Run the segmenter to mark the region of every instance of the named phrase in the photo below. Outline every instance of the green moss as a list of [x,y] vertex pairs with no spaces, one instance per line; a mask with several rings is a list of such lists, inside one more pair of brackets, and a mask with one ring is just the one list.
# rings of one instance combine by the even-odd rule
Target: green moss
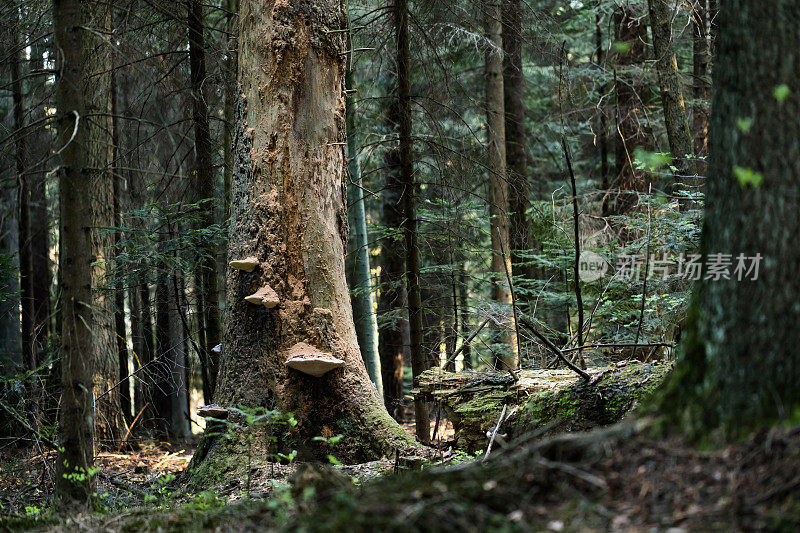
[[620,420],[640,402],[648,398],[663,380],[673,366],[668,363],[655,362],[644,364],[633,364],[620,368],[610,367],[599,370],[603,376],[594,383],[579,380],[568,386],[557,390],[542,392],[532,397],[520,410],[514,424],[516,433],[548,426],[548,433],[553,434],[568,431],[579,431],[614,423]]

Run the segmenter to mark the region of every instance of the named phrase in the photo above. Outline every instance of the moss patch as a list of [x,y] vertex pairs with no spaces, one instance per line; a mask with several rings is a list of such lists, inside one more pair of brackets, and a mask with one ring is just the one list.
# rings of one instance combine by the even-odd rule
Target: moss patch
[[547,433],[554,434],[569,431],[580,431],[611,424],[620,420],[640,402],[651,394],[664,379],[672,367],[672,363],[655,362],[643,364],[631,364],[621,368],[611,367],[600,370],[599,378],[595,375],[592,381],[579,380],[568,386],[558,390],[542,392],[532,397],[518,412],[516,418],[510,421],[510,431],[515,434],[547,426]]

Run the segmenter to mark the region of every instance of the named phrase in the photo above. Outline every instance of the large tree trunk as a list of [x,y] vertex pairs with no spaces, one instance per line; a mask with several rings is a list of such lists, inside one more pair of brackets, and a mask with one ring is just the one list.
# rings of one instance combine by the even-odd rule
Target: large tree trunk
[[[208,105],[203,91],[206,75],[202,4],[197,0],[187,0],[190,71],[190,80],[195,142],[195,186],[201,209],[200,227],[206,229],[214,224],[214,175],[212,165],[212,149],[209,126]],[[205,402],[210,403],[214,393],[219,366],[218,355],[213,349],[220,341],[220,319],[217,274],[216,247],[210,243],[205,248],[203,258],[199,261],[198,286],[199,318],[201,322],[200,332],[201,344],[200,349],[204,351],[202,360],[207,362],[208,383],[203,383]]]
[[[377,319],[374,308],[373,290],[370,266],[369,249],[364,196],[362,185],[359,150],[355,133],[355,111],[352,97],[349,92],[346,101],[347,155],[348,159],[349,177],[347,188],[349,237],[348,241],[347,272],[351,295],[354,319],[359,345],[367,371],[381,398],[384,393],[382,382],[381,367],[378,349],[378,338]],[[346,88],[353,90],[352,70],[349,64],[346,76]]]
[[487,144],[489,187],[489,197],[493,284],[492,289],[492,299],[502,307],[501,312],[508,313],[511,318],[508,324],[501,324],[497,332],[499,342],[505,345],[502,353],[498,358],[497,367],[511,369],[517,368],[517,351],[516,326],[512,311],[507,309],[512,305],[512,296],[507,281],[507,274],[511,274],[511,262],[509,240],[509,190],[506,172],[506,155],[505,120],[503,78],[503,48],[500,0],[490,0],[483,5],[484,15],[484,28],[488,45],[485,55],[485,99],[487,122]]
[[[357,341],[345,276],[346,196],[344,177],[344,42],[345,14],[338,0],[304,1],[283,4],[260,1],[243,3],[240,11],[239,98],[234,143],[235,162],[229,260],[255,257],[259,264],[250,272],[229,267],[227,273],[228,305],[216,402],[224,406],[267,407],[294,413],[297,423],[288,439],[295,438],[299,449],[313,452],[321,445],[312,437],[345,434],[334,450],[321,450],[321,454],[333,453],[339,460],[358,460],[413,446],[413,439],[386,413],[363,365]],[[288,367],[286,361],[296,353],[326,352],[344,364],[317,378]],[[217,457],[226,462],[237,456],[235,437],[212,447],[218,437],[208,435],[194,464]],[[270,308],[245,301],[245,297],[268,285],[278,295],[278,306]]]
[[[796,348],[800,343],[800,307],[797,302],[800,291],[800,260],[796,243],[800,225],[797,213],[800,208],[800,150],[796,139],[800,138],[800,101],[797,74],[800,68],[800,0],[770,0],[756,4],[742,0],[729,0],[719,14],[718,54],[714,69],[709,175],[706,184],[706,212],[703,237],[705,263],[718,263],[716,253],[733,254],[720,260],[731,259],[730,279],[704,279],[696,291],[683,346],[684,355],[661,403],[662,408],[695,432],[707,437],[709,429],[721,427],[730,436],[742,435],[755,426],[769,425],[777,420],[795,420],[800,398],[800,363]],[[740,278],[737,268],[739,253],[748,258],[762,256],[756,280],[753,272]],[[736,127],[740,118],[753,119],[749,132]],[[745,268],[753,264],[747,258]]]
[[[93,491],[93,476],[89,473],[93,460],[93,433],[96,421],[98,437],[107,437],[114,420],[105,417],[119,416],[119,402],[100,402],[94,411],[93,394],[106,389],[111,376],[117,376],[116,353],[111,335],[109,299],[94,291],[105,271],[109,247],[98,229],[111,224],[112,180],[108,171],[111,162],[110,121],[110,58],[108,44],[94,32],[108,27],[110,10],[103,4],[73,0],[56,0],[53,6],[54,31],[61,57],[56,97],[62,166],[59,177],[60,206],[60,278],[62,293],[62,329],[61,333],[62,391],[59,448],[57,464],[56,487],[60,503],[88,503]],[[95,374],[95,370],[105,369],[104,361],[110,360],[111,375]]]
[[667,135],[673,163],[678,175],[675,181],[689,184],[695,182],[696,165],[692,156],[694,152],[684,101],[683,90],[672,38],[672,10],[667,0],[648,0],[649,11],[658,78],[661,91],[661,97]]

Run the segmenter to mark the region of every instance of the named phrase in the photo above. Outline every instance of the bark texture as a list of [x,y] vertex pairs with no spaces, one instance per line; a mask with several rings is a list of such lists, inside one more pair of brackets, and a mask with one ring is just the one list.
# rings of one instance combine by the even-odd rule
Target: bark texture
[[[502,57],[503,106],[505,115],[505,155],[507,171],[509,216],[509,247],[511,260],[515,267],[514,273],[532,279],[536,277],[536,269],[531,265],[526,264],[527,259],[519,254],[519,250],[528,250],[535,245],[527,213],[530,206],[526,148],[527,140],[524,93],[525,81],[522,66],[522,13],[520,0],[501,0],[502,33],[501,40],[504,53]],[[496,10],[489,5],[493,12],[490,16],[496,16]]]
[[[110,56],[104,42],[86,28],[108,28],[110,11],[100,3],[59,0],[54,2],[54,31],[61,54],[60,73],[56,96],[62,168],[59,177],[60,206],[60,272],[62,292],[62,397],[60,413],[60,450],[57,462],[56,490],[62,504],[87,503],[92,493],[93,433],[96,425],[98,437],[107,437],[114,424],[108,417],[119,416],[119,403],[99,402],[94,410],[93,394],[103,390],[117,370],[116,352],[111,333],[109,300],[95,291],[106,266],[108,244],[98,228],[110,225],[113,187],[108,169],[111,161],[110,122]],[[115,409],[116,415],[106,409],[107,405]],[[113,373],[105,374],[107,363]]]
[[[197,0],[187,0],[191,99],[192,103],[192,119],[194,124],[195,160],[195,188],[201,211],[200,228],[207,229],[215,223],[214,214],[214,174],[212,166],[212,146],[210,137],[208,104],[203,91],[206,74],[202,4]],[[200,260],[197,278],[198,294],[198,313],[201,319],[200,334],[200,348],[204,353],[201,359],[206,362],[208,380],[202,384],[206,402],[210,403],[214,394],[219,366],[218,355],[212,350],[220,341],[220,320],[217,272],[216,247],[210,241],[203,251],[204,255]]]
[[[418,243],[418,222],[416,218],[416,206],[417,186],[414,174],[411,105],[410,37],[408,19],[408,0],[394,0],[393,9],[396,34],[397,89],[399,128],[398,132],[399,180],[402,185],[401,197],[403,208],[403,230],[405,245],[406,271],[406,285],[410,339],[409,352],[414,383],[427,367],[423,350],[424,337],[423,332],[421,287],[420,282],[420,255]],[[414,406],[417,438],[425,444],[430,441],[430,425],[428,409],[423,401],[415,399]]]
[[[13,110],[13,127],[18,133],[14,136],[15,168],[16,172],[18,249],[15,251],[18,255],[21,291],[19,297],[20,306],[22,354],[23,368],[29,371],[35,371],[37,367],[37,355],[34,348],[33,326],[34,308],[32,270],[33,266],[30,233],[30,205],[29,186],[30,176],[26,171],[28,164],[28,147],[24,130],[25,125],[24,112],[23,89],[21,67],[24,42],[21,37],[18,25],[15,25],[12,47],[14,51],[10,57]],[[35,403],[36,386],[34,381],[34,386],[29,389],[30,400]],[[15,11],[14,18],[18,17]]]
[[[366,372],[359,352],[345,276],[346,198],[344,175],[344,38],[340,31],[346,24],[342,5],[334,0],[319,0],[288,3],[262,1],[243,3],[240,10],[239,96],[234,144],[234,168],[229,260],[255,256],[261,264],[249,273],[228,267],[227,299],[229,303],[216,401],[225,406],[270,407],[293,413],[298,422],[292,434],[308,449],[314,450],[313,436],[345,434],[337,459],[359,459],[413,446],[413,440],[386,412]],[[345,366],[315,378],[284,366],[291,348],[302,342],[342,359]],[[278,295],[281,303],[272,309],[246,302],[243,298],[268,284]],[[224,447],[217,447],[219,455],[225,457]]]
[[633,164],[636,147],[648,148],[649,139],[645,126],[648,122],[644,103],[641,96],[645,92],[641,90],[641,69],[645,56],[645,44],[647,40],[647,27],[642,23],[643,16],[637,5],[627,2],[616,7],[614,14],[616,60],[615,83],[616,104],[615,115],[616,123],[615,142],[616,176],[611,182],[603,201],[603,212],[609,214],[624,214],[638,203],[638,192],[648,191],[649,178],[644,170],[635,168]]
[[[380,267],[378,309],[380,320],[378,336],[378,346],[381,365],[382,381],[384,388],[384,403],[389,411],[396,420],[402,421],[404,416],[403,371],[404,357],[407,353],[407,347],[404,341],[409,335],[409,326],[405,316],[401,316],[406,302],[405,288],[403,282],[405,263],[400,238],[397,233],[403,222],[402,206],[400,202],[402,187],[399,181],[399,152],[395,142],[384,156],[384,182],[381,194],[381,222],[387,235],[380,241]],[[387,135],[396,135],[399,124],[399,110],[396,95],[388,100],[389,104],[386,109],[386,121]],[[390,90],[396,86],[396,65],[390,64],[383,74],[385,87]],[[386,9],[393,9],[393,0],[388,0]]]
[[[503,49],[501,15],[501,6],[499,1],[491,0],[484,5],[484,29],[489,45],[485,54],[485,99],[487,122],[487,144],[489,187],[490,223],[492,254],[492,272],[494,280],[492,287],[492,299],[501,306],[503,314],[512,303],[512,296],[507,281],[507,273],[511,274],[511,262],[509,240],[509,189],[506,174],[506,152],[504,96],[503,83]],[[498,332],[499,340],[504,346],[504,351],[497,360],[497,367],[512,369],[517,367],[517,355],[516,328],[512,313],[507,311],[512,317],[508,326],[502,324]]]
[[[800,395],[800,362],[795,348],[800,342],[798,294],[800,290],[800,261],[796,244],[800,223],[797,213],[800,208],[800,148],[797,140],[800,136],[800,3],[796,0],[771,0],[755,4],[741,0],[731,0],[718,15],[719,29],[713,83],[715,90],[712,102],[709,173],[706,185],[706,212],[703,243],[705,259],[713,259],[712,253],[732,254],[731,279],[703,280],[695,296],[687,328],[684,333],[683,357],[661,402],[661,408],[706,438],[709,429],[721,427],[735,437],[755,427],[796,416]],[[738,255],[763,257],[757,280],[738,280],[735,271]],[[746,168],[761,176],[760,184],[741,183],[737,176]],[[737,127],[738,118],[753,119],[748,133]],[[774,90],[786,84],[789,93]]]
[[682,82],[678,68],[672,37],[672,14],[671,3],[666,0],[648,0],[650,19],[659,84],[667,134],[673,164],[677,170],[676,182],[693,183],[696,166],[692,157],[694,153],[692,135],[690,131],[684,102]]
[[692,10],[693,44],[693,91],[694,103],[692,111],[692,126],[694,137],[694,153],[697,158],[696,164],[698,174],[702,177],[706,175],[707,165],[704,158],[707,157],[708,141],[708,112],[707,103],[709,96],[709,88],[708,70],[710,59],[710,49],[708,35],[708,12],[706,0],[695,0]]

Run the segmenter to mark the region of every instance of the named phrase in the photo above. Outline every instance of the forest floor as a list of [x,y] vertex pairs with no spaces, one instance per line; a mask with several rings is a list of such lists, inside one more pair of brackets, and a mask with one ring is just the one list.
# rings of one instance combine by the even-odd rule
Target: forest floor
[[[56,514],[48,503],[52,496],[53,453],[37,453],[29,448],[6,446],[0,452],[0,531],[44,530],[49,531],[242,531],[297,528],[339,531],[441,531],[532,530],[575,531],[594,530],[747,531],[751,530],[800,531],[800,426],[758,433],[741,442],[721,448],[701,450],[679,436],[655,437],[645,430],[600,432],[541,440],[529,439],[496,452],[495,457],[482,465],[463,467],[474,459],[458,454],[455,469],[431,468],[427,475],[396,474],[396,467],[390,459],[338,468],[357,483],[327,483],[323,477],[309,481],[295,475],[296,465],[261,464],[254,468],[246,491],[247,480],[237,480],[216,493],[188,494],[178,477],[191,458],[192,443],[142,443],[137,451],[99,454],[98,497],[95,512],[67,518]],[[309,486],[318,491],[312,497]]]

